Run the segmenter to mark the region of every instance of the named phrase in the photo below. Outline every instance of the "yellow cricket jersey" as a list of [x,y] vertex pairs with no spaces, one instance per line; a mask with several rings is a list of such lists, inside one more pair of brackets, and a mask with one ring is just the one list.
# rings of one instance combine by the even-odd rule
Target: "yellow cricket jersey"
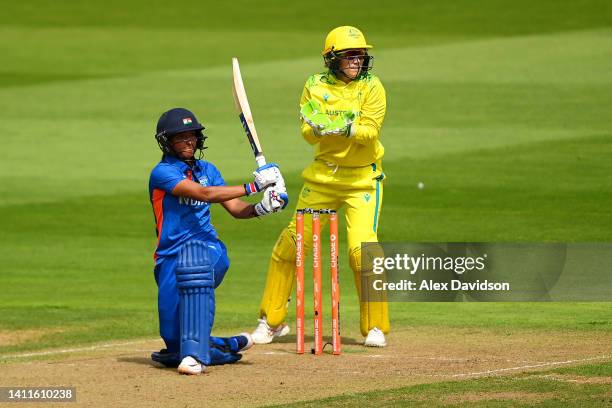
[[316,146],[315,159],[335,164],[342,167],[363,167],[379,161],[384,156],[384,148],[379,140],[382,125],[386,111],[386,94],[383,86],[377,76],[368,73],[363,79],[352,81],[347,84],[340,80],[330,73],[323,73],[310,76],[305,84],[300,101],[300,106],[312,99],[316,100],[324,111],[333,120],[340,114],[351,109],[357,113],[357,117],[351,127],[351,136],[328,135],[323,137],[315,136],[310,126],[302,121],[301,132],[307,142]]

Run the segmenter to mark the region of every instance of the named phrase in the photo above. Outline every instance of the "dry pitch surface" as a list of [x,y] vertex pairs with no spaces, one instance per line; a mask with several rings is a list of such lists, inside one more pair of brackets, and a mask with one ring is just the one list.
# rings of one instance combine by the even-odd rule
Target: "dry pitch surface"
[[[234,365],[210,367],[204,375],[192,377],[179,375],[174,369],[160,368],[149,360],[149,353],[161,347],[161,340],[143,340],[45,352],[1,357],[0,383],[4,386],[74,386],[77,390],[77,406],[111,406],[149,407],[154,406],[203,406],[208,402],[218,406],[258,406],[308,400],[354,392],[394,388],[415,384],[513,374],[579,364],[604,362],[612,359],[612,333],[599,332],[523,331],[494,331],[483,329],[464,329],[416,328],[395,331],[389,337],[389,346],[384,349],[365,349],[349,336],[344,339],[343,356],[294,355],[293,336],[289,336],[280,343],[254,347],[246,352],[242,361]],[[52,405],[74,407],[74,403]]]

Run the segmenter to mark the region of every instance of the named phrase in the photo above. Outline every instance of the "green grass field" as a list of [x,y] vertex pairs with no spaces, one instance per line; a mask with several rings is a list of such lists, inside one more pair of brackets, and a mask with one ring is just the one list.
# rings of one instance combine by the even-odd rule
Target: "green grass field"
[[[612,377],[612,365],[608,364],[588,365],[578,368],[567,368],[500,378],[489,378],[459,382],[443,382],[361,394],[353,394],[319,400],[302,402],[283,406],[298,407],[317,407],[323,405],[329,407],[361,406],[375,399],[378,406],[385,407],[529,407],[537,406],[546,407],[562,407],[605,406],[610,402],[609,393],[609,384],[597,382],[597,377]],[[564,381],[563,375],[577,374],[581,375],[582,382]],[[583,379],[592,379],[591,383]]]
[[[3,354],[133,338],[152,338],[157,335],[156,288],[152,273],[152,254],[156,240],[147,190],[148,173],[161,156],[153,137],[158,114],[176,105],[193,109],[208,130],[206,158],[216,164],[230,184],[249,181],[255,163],[233,108],[230,58],[238,55],[258,131],[267,157],[281,165],[294,204],[301,183],[299,173],[311,160],[311,148],[299,137],[297,103],[306,76],[323,69],[320,52],[325,34],[336,25],[351,24],[360,27],[374,46],[375,68],[387,90],[388,108],[382,139],[386,149],[384,167],[388,177],[378,237],[386,241],[612,242],[612,4],[608,1],[389,1],[377,5],[360,0],[341,6],[316,1],[296,4],[268,1],[253,7],[251,2],[237,1],[223,6],[194,1],[164,2],[160,1],[54,2],[36,1],[6,3],[0,16],[0,131],[2,142],[0,169],[0,257],[0,334],[34,331],[37,335],[0,343],[0,361]],[[491,304],[395,303],[390,306],[393,327],[476,327],[597,332],[612,330],[611,303],[551,303]],[[232,268],[218,292],[216,331],[222,333],[254,328],[270,250],[278,234],[291,215],[291,211],[261,220],[237,221],[218,208],[213,213],[214,224],[230,250]],[[343,325],[358,326],[358,304],[342,246]],[[448,388],[497,390],[506,387],[492,380],[432,384],[434,394]],[[388,405],[412,404],[424,390],[420,387],[400,390]]]

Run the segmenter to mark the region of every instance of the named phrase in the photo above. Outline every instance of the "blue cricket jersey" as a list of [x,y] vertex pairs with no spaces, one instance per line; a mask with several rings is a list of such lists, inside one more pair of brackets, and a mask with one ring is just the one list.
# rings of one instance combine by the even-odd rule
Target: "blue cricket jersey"
[[190,179],[204,186],[224,186],[225,182],[217,168],[211,163],[198,159],[192,168],[180,160],[172,156],[164,155],[161,161],[152,170],[149,182],[149,192],[155,218],[158,243],[154,256],[157,265],[165,257],[176,255],[185,242],[192,239],[205,240],[217,240],[217,234],[210,220],[210,203],[173,195],[172,191],[178,183],[185,179]]

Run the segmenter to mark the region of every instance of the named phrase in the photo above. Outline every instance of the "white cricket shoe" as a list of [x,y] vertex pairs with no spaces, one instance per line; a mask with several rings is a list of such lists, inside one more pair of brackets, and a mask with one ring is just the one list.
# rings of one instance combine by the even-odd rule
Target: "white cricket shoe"
[[178,367],[178,372],[182,374],[191,375],[198,375],[202,373],[204,366],[192,357],[188,356],[183,359]]
[[286,324],[282,324],[274,328],[270,327],[267,323],[266,318],[258,319],[258,325],[256,329],[252,332],[251,336],[253,343],[258,344],[268,344],[272,342],[275,337],[281,337],[287,335],[290,331],[290,327]]
[[370,330],[364,342],[364,346],[371,347],[386,347],[387,344],[384,333],[380,330],[375,327]]

